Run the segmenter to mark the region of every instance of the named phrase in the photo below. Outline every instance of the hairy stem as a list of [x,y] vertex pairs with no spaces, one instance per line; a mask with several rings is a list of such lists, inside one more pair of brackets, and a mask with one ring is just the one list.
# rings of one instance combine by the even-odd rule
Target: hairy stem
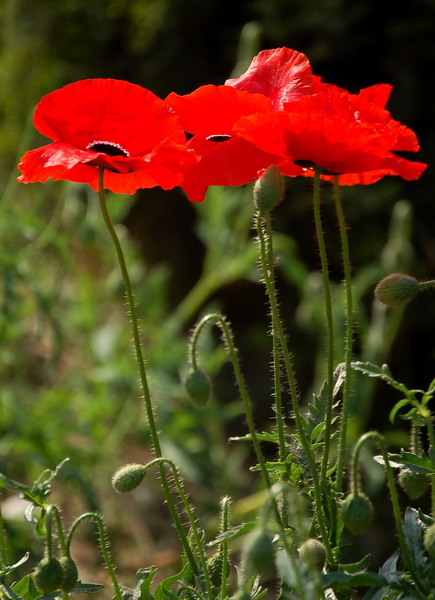
[[[141,347],[139,327],[134,296],[126,263],[123,251],[109,214],[107,208],[104,187],[104,168],[99,166],[99,195],[101,211],[108,231],[115,249],[123,279],[128,302],[132,334],[135,352],[148,422],[155,457],[162,457],[162,453],[147,379],[144,360]],[[198,567],[193,556],[174,502],[164,466],[160,465],[159,470],[164,496],[179,537],[187,557],[195,574],[198,575]]]

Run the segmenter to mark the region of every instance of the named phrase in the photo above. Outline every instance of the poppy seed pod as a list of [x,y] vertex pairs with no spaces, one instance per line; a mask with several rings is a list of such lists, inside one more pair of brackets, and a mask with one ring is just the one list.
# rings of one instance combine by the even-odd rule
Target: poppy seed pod
[[206,373],[202,369],[196,368],[192,368],[188,373],[184,382],[185,391],[190,399],[199,407],[204,407],[207,403],[210,397],[211,389],[211,383]]
[[399,307],[404,306],[414,298],[418,292],[420,287],[418,281],[413,277],[398,273],[394,273],[389,275],[380,281],[375,289],[375,297],[384,304],[393,307]]
[[259,179],[255,182],[253,195],[254,199],[254,203],[258,211],[262,214],[272,210],[274,208],[281,202],[284,194],[284,189],[283,178],[278,167],[276,165],[272,165],[267,168]]
[[64,573],[60,562],[55,558],[44,557],[38,564],[35,569],[34,574],[35,583],[43,592],[50,593],[59,590],[63,581]]
[[121,493],[126,493],[132,491],[140,485],[146,473],[147,467],[141,464],[128,464],[118,469],[112,477],[112,485],[115,490]]
[[359,535],[364,533],[369,529],[372,522],[374,511],[371,501],[365,495],[361,494],[355,496],[352,492],[344,501],[340,509],[340,515],[346,527],[354,534]]
[[319,540],[315,539],[308,539],[303,543],[299,549],[299,554],[301,559],[303,563],[319,572],[323,570],[326,560],[326,551],[324,546]]

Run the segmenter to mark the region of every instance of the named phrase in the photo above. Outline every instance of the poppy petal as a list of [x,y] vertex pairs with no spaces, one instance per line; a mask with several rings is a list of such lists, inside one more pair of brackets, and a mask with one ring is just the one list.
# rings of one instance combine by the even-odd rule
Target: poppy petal
[[228,79],[225,84],[239,90],[243,90],[252,93],[260,93],[268,97],[272,100],[274,110],[281,110],[284,102],[292,101],[303,95],[312,93],[312,74],[310,64],[305,54],[283,47],[271,50],[264,50],[254,57],[247,71],[238,78]]

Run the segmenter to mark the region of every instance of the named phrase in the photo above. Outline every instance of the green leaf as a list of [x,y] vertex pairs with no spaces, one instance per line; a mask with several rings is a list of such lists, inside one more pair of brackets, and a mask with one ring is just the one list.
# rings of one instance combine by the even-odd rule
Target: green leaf
[[231,540],[246,534],[252,531],[256,526],[256,522],[249,522],[241,525],[233,527],[224,532],[220,534],[213,540],[206,545],[209,547],[213,547],[222,544],[222,542]]
[[15,563],[11,565],[6,565],[1,569],[0,570],[0,581],[8,575],[27,561],[29,557],[29,552],[27,552],[20,560]]
[[396,403],[393,408],[390,412],[389,417],[390,422],[394,424],[396,414],[402,407],[406,406],[410,403],[410,399],[409,398],[405,398]]
[[20,493],[27,492],[25,491],[30,492],[29,488],[23,484],[20,483],[10,479],[5,475],[2,473],[0,473],[0,486]]
[[[258,441],[262,441],[267,442],[278,444],[279,443],[278,436],[276,433],[261,432],[256,434]],[[228,438],[231,441],[244,441],[251,442],[253,437],[249,433],[243,436],[236,436]]]
[[365,570],[368,566],[371,560],[371,555],[365,555],[362,559],[355,563],[345,564],[340,564],[340,569],[342,569],[345,573],[352,574]]
[[143,574],[139,580],[134,590],[132,598],[134,600],[154,600],[150,590],[150,587],[154,578],[157,573],[157,568],[152,567],[149,569],[147,569],[142,572]]
[[425,572],[422,569],[426,561],[426,556],[424,551],[422,525],[418,513],[415,509],[408,507],[406,510],[403,525],[403,530],[406,544],[410,553],[416,569],[422,574]]
[[383,587],[386,583],[385,578],[380,574],[368,572],[363,572],[352,574],[352,575],[340,572],[332,572],[321,575],[322,586],[324,590],[329,587],[345,587],[345,588],[354,586],[363,587]]
[[[414,471],[432,474],[435,474],[435,462],[429,458],[424,455],[420,456],[414,454],[409,452],[403,452],[400,454],[388,454],[389,460],[393,462],[397,465],[403,465],[410,468]],[[377,462],[381,462],[381,457],[376,457]]]
[[36,600],[40,598],[41,592],[37,588],[31,575],[26,575],[25,577],[15,584],[12,587],[13,592],[21,596],[26,600]]
[[352,368],[370,377],[380,378],[387,383],[392,387],[404,393],[407,397],[411,397],[411,393],[405,385],[394,380],[390,373],[388,366],[384,364],[380,367],[376,365],[369,362],[354,361],[352,364]]

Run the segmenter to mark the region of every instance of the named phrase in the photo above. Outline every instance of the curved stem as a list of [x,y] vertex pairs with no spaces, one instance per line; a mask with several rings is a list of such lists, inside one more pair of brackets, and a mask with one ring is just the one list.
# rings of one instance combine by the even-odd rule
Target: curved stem
[[70,554],[70,548],[73,536],[79,524],[86,519],[90,519],[96,523],[99,535],[101,551],[105,564],[111,578],[115,593],[115,598],[118,600],[122,600],[122,592],[116,577],[115,569],[111,558],[107,540],[107,533],[102,519],[97,513],[85,513],[78,517],[71,527],[66,540],[66,550],[68,557]]
[[260,245],[260,257],[262,266],[262,270],[272,314],[273,325],[277,332],[281,348],[286,374],[290,388],[295,421],[300,442],[307,458],[312,479],[313,479],[315,500],[315,511],[323,543],[326,550],[328,563],[333,564],[334,560],[322,511],[322,506],[321,489],[314,455],[310,444],[305,434],[300,408],[295,378],[290,353],[288,349],[286,338],[280,318],[276,299],[271,285],[266,263],[266,246],[265,233],[262,226],[262,215],[257,212],[257,232]]
[[400,509],[393,471],[389,461],[388,454],[385,443],[382,436],[377,431],[370,431],[361,436],[354,449],[352,461],[352,486],[354,496],[358,495],[358,489],[357,476],[359,457],[363,445],[370,439],[377,439],[385,465],[387,478],[395,523],[398,536],[401,553],[406,566],[420,590],[425,591],[424,586],[421,581],[418,573],[415,568],[408,549],[403,531]]
[[195,355],[196,351],[196,346],[201,332],[207,323],[213,323],[218,325],[222,332],[225,346],[232,364],[237,384],[244,408],[252,442],[264,481],[269,492],[270,498],[281,540],[294,570],[297,581],[298,591],[303,599],[306,597],[303,588],[302,579],[296,562],[292,554],[287,538],[278,505],[272,489],[272,485],[265,461],[257,435],[251,407],[251,402],[241,370],[234,342],[230,328],[227,322],[223,316],[217,313],[212,313],[202,318],[196,326],[192,336],[190,353],[191,357]]
[[338,177],[336,176],[333,183],[334,196],[336,211],[339,227],[341,242],[345,283],[346,303],[346,336],[345,359],[345,378],[343,391],[338,451],[336,483],[336,491],[341,493],[344,473],[344,464],[346,452],[346,441],[350,399],[352,370],[353,334],[353,309],[352,286],[350,257],[347,232],[343,208],[341,200],[340,189],[338,182]]
[[[141,345],[138,321],[134,296],[123,251],[107,209],[104,187],[104,168],[99,166],[99,196],[101,211],[108,231],[115,249],[123,279],[128,302],[131,326],[136,357],[145,406],[155,457],[162,457],[162,453],[155,420],[153,408],[148,385]],[[198,568],[192,554],[180,519],[177,512],[176,506],[173,500],[168,480],[163,465],[160,465],[160,477],[166,502],[181,542],[187,557],[195,574],[198,575]]]
[[325,420],[324,441],[324,445],[321,470],[321,480],[325,480],[328,467],[330,443],[332,419],[333,397],[334,355],[334,331],[331,294],[328,264],[324,235],[321,218],[320,203],[320,170],[315,168],[313,195],[313,202],[315,226],[319,252],[321,261],[322,280],[323,284],[325,309],[327,338],[327,398]]
[[66,544],[65,537],[62,520],[59,508],[55,505],[51,505],[51,511],[54,515],[58,534],[60,548],[62,555],[69,556],[66,551]]

